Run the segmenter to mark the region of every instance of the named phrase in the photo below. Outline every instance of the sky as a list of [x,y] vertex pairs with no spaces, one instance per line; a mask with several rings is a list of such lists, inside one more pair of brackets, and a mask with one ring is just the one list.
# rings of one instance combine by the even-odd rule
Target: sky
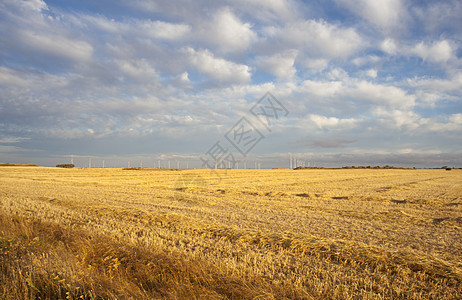
[[[86,1],[0,0],[0,162],[35,163],[48,166],[73,161],[76,165],[107,166],[155,166],[160,163],[201,168],[201,158],[208,157],[219,145],[228,153],[234,153],[235,160],[253,167],[257,159],[262,168],[288,167],[291,156],[313,166],[388,165],[411,167],[462,166],[462,2],[458,0],[437,1],[387,0],[343,0],[309,1],[282,0],[188,1],[182,0]],[[262,138],[242,154],[226,138],[243,117]],[[253,106],[273,95],[285,114],[275,114],[270,128],[250,112]]]

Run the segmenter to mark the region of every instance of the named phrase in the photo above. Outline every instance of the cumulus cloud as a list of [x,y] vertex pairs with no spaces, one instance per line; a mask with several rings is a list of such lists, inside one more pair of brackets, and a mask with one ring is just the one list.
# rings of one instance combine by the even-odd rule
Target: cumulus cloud
[[[0,6],[0,28],[2,32],[0,39],[0,43],[2,43],[2,58],[10,57],[7,60],[11,63],[22,63],[27,62],[34,68],[44,69],[48,70],[61,67],[64,64],[85,64],[90,62],[93,57],[94,49],[91,43],[79,33],[74,32],[60,17],[53,14],[45,3],[41,1],[8,1]],[[17,53],[13,56],[10,56],[6,53]],[[49,63],[50,59],[54,63]]]
[[250,70],[247,65],[239,64],[220,58],[216,58],[209,50],[201,50],[197,51],[189,47],[184,50],[189,56],[189,63],[193,66],[200,72],[219,82],[233,82],[244,83],[249,81],[251,77]]
[[385,0],[381,1],[369,0],[362,0],[358,1],[348,0],[336,0],[337,3],[344,6],[354,13],[363,18],[380,29],[382,30],[389,31],[404,23],[407,16],[406,8],[401,0]]
[[445,118],[445,120],[439,122],[433,119],[431,123],[430,121],[428,125],[428,130],[434,131],[437,132],[460,132],[462,129],[462,113],[458,113],[454,114],[451,114]]
[[304,58],[306,59],[302,59],[301,64],[306,68],[312,70],[316,72],[320,72],[324,70],[328,66],[329,62],[329,60],[324,58],[313,59],[309,58]]
[[306,80],[302,82],[299,91],[302,92],[323,97],[331,97],[337,95],[341,92],[344,87],[342,81],[322,81]]
[[176,24],[160,21],[145,21],[140,24],[140,30],[148,35],[153,37],[171,40],[175,40],[181,38],[190,33],[191,29],[190,25],[182,24]]
[[[397,108],[404,109],[413,109],[416,102],[416,95],[398,87],[391,85],[377,83],[348,77],[342,71],[334,70],[329,74],[330,80],[304,80],[296,89],[296,91],[305,95],[311,95],[319,97],[319,105],[329,105],[330,110],[339,112],[343,110],[354,111],[371,112],[378,107],[384,108],[392,110]],[[376,76],[375,70],[369,70],[368,73]]]
[[99,15],[90,15],[80,14],[70,18],[75,25],[85,28],[92,24],[96,28],[108,33],[126,36],[133,36],[148,37],[158,39],[170,40],[174,41],[184,37],[191,32],[191,26],[183,23],[174,23],[156,20],[155,21],[149,20],[143,20],[134,18],[118,21]]
[[32,31],[27,30],[19,32],[20,39],[32,50],[39,51],[46,54],[64,57],[81,61],[81,60],[86,61],[91,59],[93,51],[93,47],[88,43],[84,41],[81,41],[63,36],[37,33]]
[[377,76],[377,70],[375,69],[370,69],[366,71],[367,76],[368,76],[372,78],[376,78]]
[[177,75],[172,81],[173,85],[183,89],[188,89],[192,88],[191,81],[190,81],[188,72],[184,72],[182,73]]
[[454,74],[448,78],[443,79],[439,78],[430,78],[426,76],[418,78],[411,78],[406,81],[410,86],[414,87],[428,91],[443,92],[452,92],[458,93],[462,92],[462,71]]
[[446,39],[441,41],[437,42],[430,45],[421,42],[411,49],[411,53],[412,53],[420,57],[425,61],[428,61],[438,63],[447,63],[454,55],[454,50]]
[[376,55],[369,55],[365,56],[361,56],[354,59],[352,61],[354,65],[360,67],[366,65],[373,65],[381,61],[382,59],[382,58]]
[[48,6],[47,5],[43,0],[27,0],[21,1],[9,0],[4,1],[9,4],[22,6],[23,9],[32,11],[39,12],[42,10],[48,10]]
[[117,63],[124,74],[130,75],[130,77],[149,80],[152,80],[152,78],[158,76],[155,70],[149,63],[146,59],[133,59],[131,60],[118,60]]
[[381,44],[381,48],[385,53],[393,55],[396,54],[397,50],[397,46],[395,41],[393,39],[389,38],[386,38]]
[[60,76],[51,74],[34,72],[35,73],[28,72],[25,70],[18,70],[11,68],[0,66],[0,84],[3,88],[3,92],[2,96],[6,96],[10,90],[26,93],[30,92],[32,90],[41,93],[45,92],[49,89],[62,88],[67,88],[69,83],[69,76]]
[[240,0],[235,1],[228,1],[231,3],[238,3],[238,7],[243,11],[247,12],[258,19],[264,21],[272,23],[282,21],[280,20],[285,20],[285,21],[293,19],[298,16],[297,6],[295,1],[287,0],[256,0],[252,1]]
[[321,115],[311,114],[308,117],[310,121],[314,123],[319,129],[330,129],[337,128],[342,129],[351,128],[357,125],[359,121],[358,119],[352,118],[345,118],[343,119],[335,117],[329,117]]
[[28,1],[23,1],[22,5],[34,10],[38,11],[43,10],[44,10],[48,9],[47,5],[44,1],[40,0],[30,0]]
[[257,38],[257,34],[253,31],[250,23],[241,21],[233,12],[229,7],[224,7],[216,12],[213,16],[211,20],[207,20],[202,22],[197,25],[200,29],[196,33],[201,40],[210,45],[216,46],[225,52],[240,51],[247,49]]
[[416,89],[415,93],[418,100],[424,105],[428,105],[432,107],[436,107],[439,102],[448,101],[452,102],[456,102],[460,101],[459,95],[462,93],[462,73],[456,73],[451,76],[445,79],[436,78],[420,77],[409,79],[407,81],[408,87]]
[[462,14],[462,3],[458,0],[447,0],[443,1],[434,1],[424,2],[420,5],[412,6],[410,9],[417,18],[417,22],[425,31],[427,36],[440,36],[442,32],[453,35],[460,40],[462,36],[460,29],[462,26],[462,20],[460,17]]
[[411,44],[402,40],[399,44],[395,39],[388,38],[383,40],[380,46],[380,49],[387,54],[390,55],[417,57],[421,58],[425,62],[447,65],[451,61],[455,62],[457,66],[455,53],[457,48],[453,42],[446,39],[437,41],[427,42],[422,41],[416,44]]
[[415,130],[421,125],[427,122],[427,120],[421,117],[413,111],[396,109],[392,110],[387,110],[379,107],[374,110],[374,114],[379,117],[379,120],[386,125],[391,128],[401,128],[405,127],[406,130]]
[[274,75],[281,79],[286,78],[290,78],[295,75],[296,69],[294,65],[296,57],[297,57],[298,51],[292,49],[287,51],[270,56],[257,57],[257,65],[262,69],[269,72]]
[[372,83],[367,81],[362,80],[360,81],[356,81],[347,89],[349,90],[345,93],[354,99],[362,101],[370,102],[376,104],[380,106],[384,106],[394,108],[410,108],[414,107],[415,103],[415,96],[398,87],[381,84]]
[[290,47],[307,51],[311,55],[319,58],[334,58],[339,57],[344,58],[352,55],[364,46],[364,42],[359,34],[352,28],[344,28],[327,22],[322,20],[318,21],[314,20],[303,20],[301,21],[291,22],[282,27],[267,30],[269,37],[280,40],[285,43]]

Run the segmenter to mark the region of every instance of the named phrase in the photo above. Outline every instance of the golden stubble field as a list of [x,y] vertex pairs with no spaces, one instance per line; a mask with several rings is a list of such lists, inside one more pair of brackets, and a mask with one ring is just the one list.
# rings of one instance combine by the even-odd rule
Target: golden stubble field
[[1,270],[0,299],[106,298],[115,299],[323,299],[462,299],[462,170],[386,170],[382,169],[294,170],[218,170],[219,177],[209,170],[135,170],[109,169],[66,169],[35,167],[1,167],[0,172],[0,266]]

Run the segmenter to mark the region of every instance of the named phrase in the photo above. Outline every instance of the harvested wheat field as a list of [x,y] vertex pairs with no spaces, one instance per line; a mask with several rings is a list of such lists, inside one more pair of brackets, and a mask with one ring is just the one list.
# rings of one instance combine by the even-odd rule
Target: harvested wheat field
[[68,169],[35,167],[1,167],[0,172],[0,299],[11,299],[105,298],[114,299],[429,299],[462,299],[462,171],[381,169],[269,170],[180,170]]

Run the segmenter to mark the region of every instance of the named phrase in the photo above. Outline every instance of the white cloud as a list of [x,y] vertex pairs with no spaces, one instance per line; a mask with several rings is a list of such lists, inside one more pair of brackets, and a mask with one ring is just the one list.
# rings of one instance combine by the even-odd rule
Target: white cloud
[[460,101],[460,95],[462,92],[462,73],[457,73],[445,79],[437,78],[418,78],[408,79],[406,82],[409,86],[416,89],[415,93],[419,100],[425,105],[429,105],[433,107],[438,104],[439,101],[443,100],[456,101]]
[[421,90],[417,90],[415,93],[416,97],[419,102],[418,105],[428,106],[434,108],[438,101],[439,101],[445,97],[444,93],[427,92]]
[[238,3],[237,7],[238,6],[241,10],[251,14],[260,20],[272,23],[284,20],[287,20],[296,18],[298,14],[297,7],[293,1],[287,0],[255,0],[251,1],[245,0],[234,0],[233,3]]
[[[267,82],[262,84],[237,84],[216,90],[212,90],[206,93],[203,93],[203,95],[210,99],[219,99],[220,101],[224,101],[227,99],[243,99],[242,106],[242,110],[247,109],[247,101],[244,100],[245,97],[253,97],[258,99],[268,91],[274,92],[276,88],[275,82]],[[279,95],[281,91],[278,87],[277,94]]]
[[381,61],[381,59],[379,56],[373,55],[367,55],[369,56],[364,56],[358,57],[352,60],[353,64],[354,64],[357,66],[361,66],[371,64],[375,64]]
[[372,83],[367,81],[354,81],[345,93],[347,95],[354,99],[362,101],[370,102],[377,105],[382,106],[386,106],[394,108],[410,108],[414,107],[415,103],[415,95],[409,94],[404,90],[398,87]]
[[239,51],[247,49],[257,38],[257,34],[250,28],[252,27],[250,23],[244,23],[234,14],[230,8],[225,7],[215,13],[212,19],[204,22],[199,25],[201,27],[198,32],[198,37],[208,44],[217,46],[225,52]]
[[109,33],[118,34],[124,34],[129,31],[129,25],[121,22],[118,22],[113,19],[109,19],[103,16],[97,16],[82,14],[80,14],[76,16],[70,16],[70,20],[76,25],[83,28],[88,28],[89,26],[93,25],[95,29],[99,29]]
[[301,62],[303,66],[314,71],[320,72],[322,71],[328,66],[329,62],[327,59],[320,58],[318,59],[314,59],[306,58],[308,59],[303,59],[302,62]]
[[413,111],[396,109],[391,110],[387,110],[379,107],[374,110],[374,114],[382,124],[386,124],[387,128],[394,128],[403,129],[412,135],[421,134],[425,134],[431,132],[458,132],[462,131],[462,113],[452,114],[444,117],[436,116],[425,118]]
[[406,18],[407,15],[406,8],[401,0],[383,0],[379,1],[375,0],[361,0],[357,1],[353,0],[335,0],[340,4],[348,8],[352,12],[356,14],[383,30],[390,30],[402,24]]
[[348,73],[344,70],[340,68],[334,68],[334,69],[328,72],[326,76],[328,79],[333,80],[344,80],[348,79]]
[[7,89],[19,87],[25,89],[21,90],[27,92],[31,90],[43,92],[48,90],[50,88],[61,88],[66,87],[70,80],[65,76],[61,76],[49,74],[39,73],[32,73],[21,71],[16,70],[6,67],[0,66],[0,85],[4,85],[3,95],[7,94],[6,93]]
[[381,108],[382,107],[378,107],[374,109],[374,115],[385,118],[379,120],[386,124],[390,128],[402,128],[404,127],[409,130],[416,130],[420,126],[428,122],[428,120],[420,117],[419,115],[414,112],[409,110],[395,109],[390,110]]
[[322,58],[349,57],[364,46],[364,42],[360,35],[352,28],[344,28],[330,24],[325,21],[306,20],[308,21],[298,21],[288,24],[282,28],[274,28],[270,31],[266,31],[271,35],[268,37],[282,40],[289,47],[308,51],[308,55]]
[[452,114],[443,119],[447,122],[437,122],[434,117],[430,123],[429,121],[428,127],[427,129],[431,131],[440,132],[462,132],[462,113],[458,113],[456,114]]
[[145,79],[149,80],[158,75],[155,70],[149,63],[146,59],[133,59],[131,60],[121,60],[117,61],[117,63],[123,72],[128,75],[135,78]]
[[27,87],[28,83],[26,79],[20,75],[23,75],[11,69],[6,67],[0,66],[0,84],[11,87]]
[[300,92],[308,93],[314,95],[322,97],[331,97],[337,95],[344,87],[341,81],[318,81],[306,80],[302,82],[302,83],[299,89]]
[[180,88],[187,89],[191,88],[191,81],[190,81],[188,72],[184,72],[182,73],[177,75],[171,82],[176,86]]
[[25,44],[39,51],[44,53],[77,60],[82,60],[86,61],[91,59],[93,51],[93,47],[87,42],[58,35],[53,35],[50,33],[41,33],[28,30],[20,32],[20,37]]
[[286,79],[290,78],[295,75],[297,70],[294,65],[298,52],[297,50],[288,50],[281,53],[276,54],[268,57],[257,57],[257,65],[262,69],[269,72],[277,77],[282,79]]
[[188,34],[189,34],[191,30],[191,26],[184,24],[176,24],[160,21],[145,21],[140,24],[140,31],[147,35],[155,38],[159,38],[171,40],[176,40],[182,38]]
[[462,92],[462,72],[459,72],[450,77],[446,79],[438,78],[426,78],[428,77],[408,79],[407,81],[411,86],[421,88],[419,89],[434,90],[441,91]]
[[453,114],[449,117],[449,121],[454,124],[462,125],[462,113],[456,113],[458,114]]
[[189,83],[190,82],[188,73],[187,72],[183,72],[183,73],[179,75],[179,79],[183,82],[185,82]]
[[83,38],[81,34],[74,31],[69,24],[63,21],[60,14],[49,11],[45,2],[37,0],[33,1],[6,1],[5,7],[2,2],[0,13],[0,28],[2,32],[2,37],[0,40],[2,51],[11,51],[23,56],[23,59],[30,62],[34,60],[43,65],[48,65],[41,62],[45,53],[48,58],[53,57],[58,59],[65,58],[81,62],[85,62],[91,59],[93,52],[93,46]]
[[439,36],[443,32],[450,32],[454,34],[459,41],[462,36],[460,29],[462,26],[462,4],[461,0],[447,0],[445,1],[430,1],[421,6],[415,5],[410,8],[417,18],[418,24],[425,28],[428,36],[434,35]]
[[386,53],[392,55],[396,54],[397,50],[397,46],[395,41],[393,39],[389,38],[388,38],[384,40],[381,45],[381,49]]
[[191,32],[191,26],[183,23],[173,23],[156,20],[157,21],[136,19],[129,19],[122,21],[116,21],[113,19],[109,19],[104,16],[98,15],[97,16],[91,15],[80,14],[77,16],[71,16],[70,18],[75,25],[83,28],[87,28],[91,25],[99,29],[109,33],[129,37],[138,36],[159,39],[172,40],[177,40],[183,38]]
[[443,41],[436,42],[430,45],[428,45],[422,42],[416,45],[410,52],[420,57],[425,61],[428,61],[438,63],[447,63],[454,55],[454,50],[450,44],[447,40],[441,40]]
[[30,10],[39,12],[42,10],[48,10],[47,4],[44,1],[40,0],[27,0],[23,1],[17,1],[21,3],[21,6],[25,8]]
[[399,154],[426,154],[430,155],[435,154],[441,154],[443,153],[439,150],[424,150],[409,148],[398,149],[397,152]]
[[318,103],[320,105],[327,105],[330,111],[342,112],[344,110],[351,111],[353,107],[357,107],[352,111],[360,109],[364,113],[368,111],[372,111],[378,107],[388,110],[399,109],[409,110],[414,108],[416,101],[416,95],[398,87],[391,85],[380,84],[348,77],[346,73],[341,69],[334,69],[325,77],[331,80],[305,80],[293,89],[298,93],[322,97],[318,101],[323,101]]
[[313,114],[308,115],[310,121],[314,123],[319,129],[330,129],[338,127],[339,128],[344,129],[351,128],[355,126],[356,126],[359,121],[359,120],[352,118],[346,118],[342,119],[335,117],[328,117],[321,115]]
[[207,75],[216,80],[220,82],[235,82],[242,83],[250,81],[251,76],[249,67],[247,65],[239,64],[234,63],[221,58],[215,58],[213,54],[207,50],[202,50],[196,51],[192,48],[189,47],[184,50],[189,56],[189,60],[191,64],[197,68],[200,72]]
[[375,69],[369,69],[368,71],[367,69],[366,75],[372,78],[376,78],[377,76],[377,70]]

